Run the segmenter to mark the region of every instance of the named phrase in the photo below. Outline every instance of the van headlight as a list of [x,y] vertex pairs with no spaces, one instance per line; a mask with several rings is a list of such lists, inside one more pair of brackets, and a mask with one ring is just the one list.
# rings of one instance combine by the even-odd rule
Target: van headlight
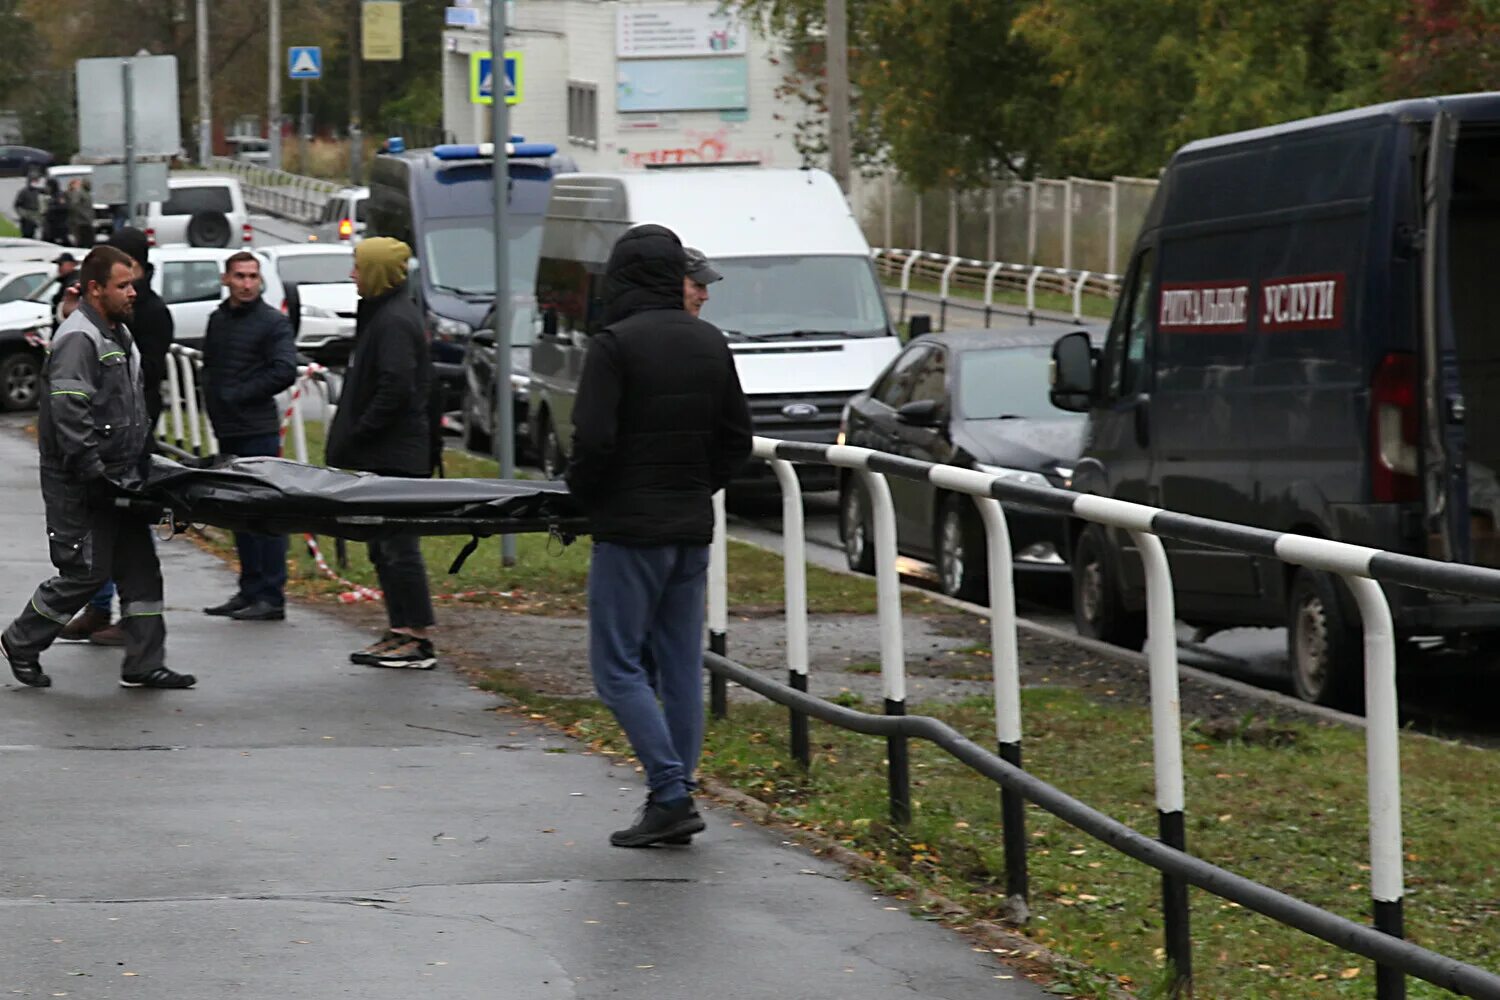
[[1003,480],[1034,486],[1047,487],[1051,485],[1043,474],[1037,472],[983,464],[975,462],[975,468],[979,471],[996,477]]
[[467,323],[428,312],[428,319],[435,338],[447,341],[461,340],[469,337],[472,333],[472,327]]

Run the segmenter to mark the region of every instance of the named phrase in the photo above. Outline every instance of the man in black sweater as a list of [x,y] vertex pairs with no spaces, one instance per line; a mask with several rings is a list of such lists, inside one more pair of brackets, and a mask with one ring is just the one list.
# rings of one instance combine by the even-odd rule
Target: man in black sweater
[[[263,301],[260,261],[254,254],[243,250],[228,257],[222,279],[230,294],[209,317],[203,349],[204,394],[208,413],[218,439],[220,453],[229,456],[276,456],[279,452],[281,415],[274,397],[295,383],[297,362],[294,337],[288,317]],[[241,566],[238,591],[225,603],[204,609],[206,614],[246,621],[279,621],[285,618],[287,537],[236,531],[235,540]]]
[[[354,346],[334,420],[328,432],[326,454],[329,465],[391,476],[427,478],[438,465],[441,454],[440,431],[433,403],[434,373],[421,316],[406,287],[410,247],[390,237],[369,237],[356,247],[353,276],[360,294]],[[369,553],[380,582],[388,617],[388,630],[373,644],[350,655],[351,662],[374,667],[433,669],[437,662],[431,634],[435,619],[424,558],[417,535],[401,535],[368,542]]]
[[611,843],[622,848],[686,842],[705,827],[691,800],[703,732],[702,641],[708,548],[713,530],[711,494],[725,487],[751,451],[751,421],[730,350],[720,330],[684,310],[687,258],[676,234],[658,225],[635,226],[615,244],[605,270],[605,328],[591,339],[578,388],[568,485],[588,515],[594,540],[588,586],[590,663],[599,697],[615,714],[646,771],[650,795],[636,824],[611,836]]

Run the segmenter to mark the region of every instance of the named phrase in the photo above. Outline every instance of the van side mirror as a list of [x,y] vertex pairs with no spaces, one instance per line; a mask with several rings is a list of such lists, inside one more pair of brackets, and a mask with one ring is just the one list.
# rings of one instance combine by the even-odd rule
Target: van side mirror
[[552,338],[556,338],[558,335],[559,323],[557,310],[549,308],[542,312],[542,336]]
[[1053,405],[1061,409],[1076,412],[1086,412],[1096,394],[1095,389],[1097,357],[1088,333],[1080,331],[1066,335],[1055,342],[1052,349],[1050,399]]
[[928,314],[915,314],[908,320],[908,340],[932,333],[932,317]]
[[938,401],[931,399],[909,401],[897,409],[896,417],[899,422],[913,426],[926,427],[937,426],[940,422],[940,407]]

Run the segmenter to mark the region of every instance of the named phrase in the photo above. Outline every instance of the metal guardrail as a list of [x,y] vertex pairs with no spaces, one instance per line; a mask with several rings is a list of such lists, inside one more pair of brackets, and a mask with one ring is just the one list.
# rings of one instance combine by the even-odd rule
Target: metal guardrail
[[[722,495],[715,497],[715,534],[707,579],[712,711],[726,716],[728,679],[791,708],[791,754],[808,763],[807,715],[859,732],[887,737],[889,807],[893,822],[903,824],[911,817],[907,742],[912,736],[930,740],[979,773],[1002,785],[1002,830],[1008,894],[1025,900],[1028,890],[1023,801],[1030,801],[1085,833],[1163,873],[1165,955],[1178,995],[1191,991],[1192,969],[1187,885],[1193,885],[1375,962],[1378,1000],[1404,998],[1406,974],[1464,995],[1500,999],[1500,976],[1403,940],[1403,869],[1394,628],[1381,582],[1500,600],[1500,571],[1395,554],[1348,544],[1225,523],[1107,498],[1024,484],[971,470],[931,464],[860,448],[756,438],[753,455],[771,465],[783,493],[788,684],[775,683],[727,659],[727,546]],[[1341,576],[1357,600],[1364,632],[1367,779],[1373,928],[1361,925],[1187,853],[1175,613],[1171,574],[1161,536],[1266,556]],[[1145,568],[1148,604],[1148,655],[1159,839],[1153,840],[1023,771],[1019,664],[1010,544],[1002,501],[1122,529],[1135,539]],[[985,525],[990,591],[997,754],[982,749],[937,720],[907,716],[894,509],[886,476],[918,480],[974,499]],[[869,500],[874,542],[885,718],[849,710],[807,695],[807,606],[801,493],[793,463],[830,465],[853,471]]]
[[326,201],[343,186],[334,182],[292,173],[225,157],[211,157],[208,166],[212,170],[234,176],[240,180],[246,202],[252,208],[268,214],[309,225],[318,222]]
[[[1115,274],[957,257],[921,250],[872,248],[872,256],[883,277],[899,279],[900,323],[907,319],[908,299],[921,294],[912,290],[913,279],[937,282],[939,307],[938,330],[946,329],[948,306],[983,312],[986,324],[996,315],[1024,315],[1033,326],[1039,317],[1036,299],[1038,290],[1068,296],[1072,302],[1072,321],[1083,322],[1083,296],[1087,294],[1113,300],[1118,295],[1122,277]],[[994,302],[996,290],[1024,293],[1024,312],[1018,312],[1016,307]],[[978,297],[953,294],[955,288],[968,288],[978,293]]]

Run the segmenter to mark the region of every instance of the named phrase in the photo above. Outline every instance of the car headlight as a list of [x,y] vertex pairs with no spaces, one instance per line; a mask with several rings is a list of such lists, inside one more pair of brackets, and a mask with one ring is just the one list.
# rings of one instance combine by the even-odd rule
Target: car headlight
[[335,319],[339,318],[337,312],[329,308],[315,305],[302,305],[300,311],[303,316],[327,319]]
[[1037,472],[976,463],[975,468],[979,471],[1007,481],[1028,485],[1046,487],[1051,485],[1043,474]]
[[434,313],[428,313],[428,320],[435,337],[446,341],[450,341],[467,338],[472,334],[472,327],[468,324],[458,320],[440,316]]

